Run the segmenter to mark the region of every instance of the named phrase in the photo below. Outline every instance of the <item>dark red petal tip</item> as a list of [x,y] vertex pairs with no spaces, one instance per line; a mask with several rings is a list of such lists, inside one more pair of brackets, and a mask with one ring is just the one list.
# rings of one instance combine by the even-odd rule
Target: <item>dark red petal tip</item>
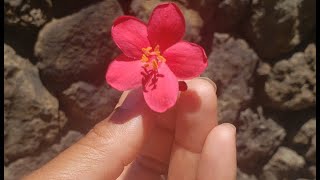
[[182,92],[187,90],[188,88],[188,87],[185,81],[179,81],[179,91],[183,91]]

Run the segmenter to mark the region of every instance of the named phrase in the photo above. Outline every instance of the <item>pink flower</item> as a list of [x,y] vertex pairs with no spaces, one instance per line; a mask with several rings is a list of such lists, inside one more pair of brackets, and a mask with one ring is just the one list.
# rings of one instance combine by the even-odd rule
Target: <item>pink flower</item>
[[143,22],[136,18],[131,16],[121,16],[115,20],[112,29],[112,37],[118,47],[122,50],[123,54],[119,55],[109,66],[106,75],[107,82],[114,88],[118,90],[123,91],[142,87],[144,98],[148,106],[153,110],[157,112],[163,112],[172,107],[176,102],[178,96],[179,90],[178,80],[184,80],[191,79],[198,76],[204,71],[207,66],[207,57],[202,47],[193,43],[182,41],[181,40],[185,32],[185,20],[179,8],[173,3],[164,3],[159,5],[154,9],[147,25]]

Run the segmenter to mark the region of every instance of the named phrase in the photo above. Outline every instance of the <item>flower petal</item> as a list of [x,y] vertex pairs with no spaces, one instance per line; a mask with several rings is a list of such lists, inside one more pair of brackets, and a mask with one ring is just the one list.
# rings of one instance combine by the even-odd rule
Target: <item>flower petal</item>
[[154,47],[157,45],[159,45],[162,52],[169,47],[177,42],[181,40],[185,32],[185,20],[183,15],[179,8],[178,8],[176,4],[172,3],[165,3],[158,5],[153,11],[148,24],[148,37],[151,45]]
[[106,75],[106,80],[110,86],[120,91],[126,91],[124,90],[134,89],[141,86],[142,84],[142,75],[141,73],[143,70],[141,61],[137,60],[133,60],[126,56],[122,54],[123,55],[120,55],[113,61],[109,64],[108,69]]
[[130,16],[121,16],[115,20],[111,30],[112,36],[114,41],[124,54],[129,57],[135,59],[140,59],[142,55],[142,48],[145,48],[149,46],[149,41],[147,37],[148,36],[147,32],[147,28],[145,24],[145,23],[134,17]]
[[207,59],[206,53],[202,47],[196,44],[187,42],[181,41],[172,46],[166,50],[163,54],[167,61],[166,62],[169,67],[179,80],[180,79],[190,79],[198,76],[204,71],[208,64]]
[[163,112],[172,107],[176,102],[178,95],[178,82],[175,76],[165,63],[161,64],[158,70],[158,76],[157,76],[155,84],[150,83],[145,85],[144,96],[145,100],[149,107],[153,110],[157,112]]

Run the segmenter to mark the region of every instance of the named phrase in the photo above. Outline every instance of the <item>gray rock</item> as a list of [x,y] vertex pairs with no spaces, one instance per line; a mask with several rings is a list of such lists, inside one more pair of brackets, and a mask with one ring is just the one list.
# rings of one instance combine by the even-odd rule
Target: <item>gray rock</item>
[[48,83],[45,85],[52,91],[59,92],[68,87],[74,82],[81,80],[96,83],[100,83],[104,81],[105,73],[108,64],[119,51],[117,49],[111,38],[110,32],[112,24],[115,18],[123,14],[120,6],[116,0],[105,0],[83,9],[76,13],[60,19],[56,19],[46,24],[39,34],[35,49],[35,54],[39,59],[38,67],[40,68],[40,73],[43,80]]
[[245,109],[253,94],[253,90],[250,84],[253,83],[253,75],[258,61],[258,57],[253,50],[249,48],[248,44],[243,39],[236,39],[226,34],[215,33],[214,38],[212,52],[208,57],[208,66],[206,70],[202,75],[210,78],[217,84],[218,90],[218,107],[219,111],[218,116],[219,122],[232,122],[236,120],[241,109]]
[[288,148],[284,147],[280,147],[277,151],[265,166],[263,167],[263,171],[261,176],[260,179],[265,180],[285,180],[294,179],[300,176],[303,169],[305,165],[305,162],[303,158],[294,151]]
[[8,166],[4,166],[4,179],[6,179],[6,180],[11,178],[10,175],[9,171],[7,167]]
[[305,146],[310,144],[312,139],[312,137],[316,135],[316,119],[314,118],[312,119],[311,119],[302,126],[299,131],[293,139],[293,142],[294,144],[303,145]]
[[5,136],[4,143],[4,159],[6,164],[18,158],[32,154],[40,150],[40,146],[51,144],[56,139],[67,120],[63,113],[58,109],[59,105],[57,99],[50,94],[41,83],[38,72],[38,69],[29,62],[29,61],[18,56],[13,49],[5,44],[4,47],[4,126],[5,130],[4,135]]
[[53,11],[52,9],[55,18],[60,18],[77,12],[82,9],[95,3],[103,1],[104,0],[80,0],[82,1],[76,0],[46,0],[48,1],[52,1]]
[[271,107],[275,109],[288,110],[300,110],[315,106],[316,99],[316,47],[314,44],[310,44],[305,50],[304,52],[297,52],[288,60],[285,59],[278,62],[273,66],[271,71],[268,76],[264,86],[263,92],[258,92],[262,98],[261,102],[263,105]]
[[57,143],[53,145],[44,151],[39,155],[35,156],[30,156],[22,158],[19,159],[13,162],[7,167],[4,168],[4,172],[5,178],[7,180],[14,180],[19,179],[24,176],[39,168],[48,162],[56,156],[61,152],[70,146],[83,136],[79,132],[73,131],[69,131],[65,136],[61,138],[60,142]]
[[68,89],[64,90],[60,99],[61,106],[69,119],[72,126],[82,131],[82,132],[86,132],[92,128],[96,123],[106,118],[113,110],[118,101],[121,94],[120,92],[113,89],[106,84],[100,87],[96,87],[90,84],[83,82],[79,82],[72,84]]
[[[185,18],[186,24],[186,30],[184,38],[185,40],[198,43],[201,40],[200,31],[203,25],[203,21],[198,12],[194,10],[186,8],[183,3],[175,1],[175,2],[180,8]],[[165,0],[151,0],[147,1],[143,0],[133,0],[131,4],[131,9],[136,16],[146,22],[148,22],[149,18],[150,15],[154,8],[160,3],[164,1]]]
[[245,35],[249,41],[257,51],[258,55],[263,58],[271,59],[284,55],[292,50],[307,39],[312,38],[312,34],[315,30],[316,6],[316,0],[254,0],[251,5],[252,13],[250,20],[244,26]]
[[51,20],[52,16],[52,4],[49,2],[52,0],[4,0],[4,42],[14,48],[19,55],[28,59],[33,63],[37,62],[33,57],[33,50],[37,35],[41,27],[46,23]]
[[241,169],[246,172],[255,173],[259,170],[258,167],[262,166],[272,155],[275,151],[282,143],[286,135],[286,133],[284,129],[271,119],[263,117],[262,107],[257,107],[257,113],[250,109],[247,109],[241,112],[239,120],[239,124],[237,128],[237,156],[238,164]]
[[315,133],[312,139],[311,144],[305,156],[307,161],[308,161],[314,164],[316,163],[316,135]]
[[50,153],[54,154],[54,153],[56,154],[63,151],[76,142],[81,138],[83,137],[83,134],[77,131],[71,130],[70,130],[61,138],[59,142],[54,144],[47,150],[42,153],[46,154]]
[[248,0],[194,0],[190,0],[190,7],[198,9],[201,15],[206,23],[207,27],[206,28],[210,29],[214,32],[233,32],[238,31],[240,26],[243,21],[249,18],[250,6],[250,1]]
[[257,180],[257,179],[254,175],[250,175],[243,173],[238,167],[237,172],[237,178],[235,179],[240,180]]
[[310,166],[308,169],[309,172],[313,179],[316,179],[316,166],[314,165],[315,166]]
[[260,76],[266,76],[270,74],[268,73],[270,73],[272,69],[271,65],[262,61],[260,61],[257,68],[257,74]]
[[[235,122],[238,118],[241,110],[245,109],[248,106],[253,95],[253,91],[252,87],[248,86],[249,85],[244,82],[242,82],[238,84],[232,84],[222,92],[220,96],[218,96],[218,122],[219,124],[228,122],[229,123],[235,123]],[[219,90],[219,85],[218,88]]]
[[4,0],[4,21],[6,25],[17,26],[30,27],[28,28],[40,27],[42,26],[51,19],[51,15],[52,5],[51,0],[42,1],[34,0]]
[[18,54],[30,60],[33,64],[37,64],[37,60],[34,56],[34,47],[37,40],[38,33],[43,26],[54,18],[57,18],[69,15],[78,11],[82,8],[101,0],[58,0],[4,0],[4,42],[14,48]]

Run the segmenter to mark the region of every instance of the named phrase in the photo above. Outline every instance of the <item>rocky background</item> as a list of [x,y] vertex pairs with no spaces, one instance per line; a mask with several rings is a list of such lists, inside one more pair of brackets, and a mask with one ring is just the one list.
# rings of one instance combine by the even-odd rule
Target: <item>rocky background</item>
[[[316,76],[316,47],[315,43],[316,23],[316,0],[176,0],[185,15],[187,28],[185,39],[202,45],[206,50],[209,60],[209,66],[203,76],[207,76],[217,83],[218,89],[220,123],[226,122],[232,123],[237,126],[238,172],[238,180],[262,180],[316,179],[316,120],[315,116]],[[114,19],[120,15],[127,14],[147,20],[151,11],[162,0],[44,0],[4,0],[5,27],[4,46],[4,164],[5,179],[9,180],[16,179],[44,164],[84,135],[95,124],[109,115],[121,94],[111,88],[104,82],[104,73],[110,61],[119,53],[110,36],[110,28]]]

